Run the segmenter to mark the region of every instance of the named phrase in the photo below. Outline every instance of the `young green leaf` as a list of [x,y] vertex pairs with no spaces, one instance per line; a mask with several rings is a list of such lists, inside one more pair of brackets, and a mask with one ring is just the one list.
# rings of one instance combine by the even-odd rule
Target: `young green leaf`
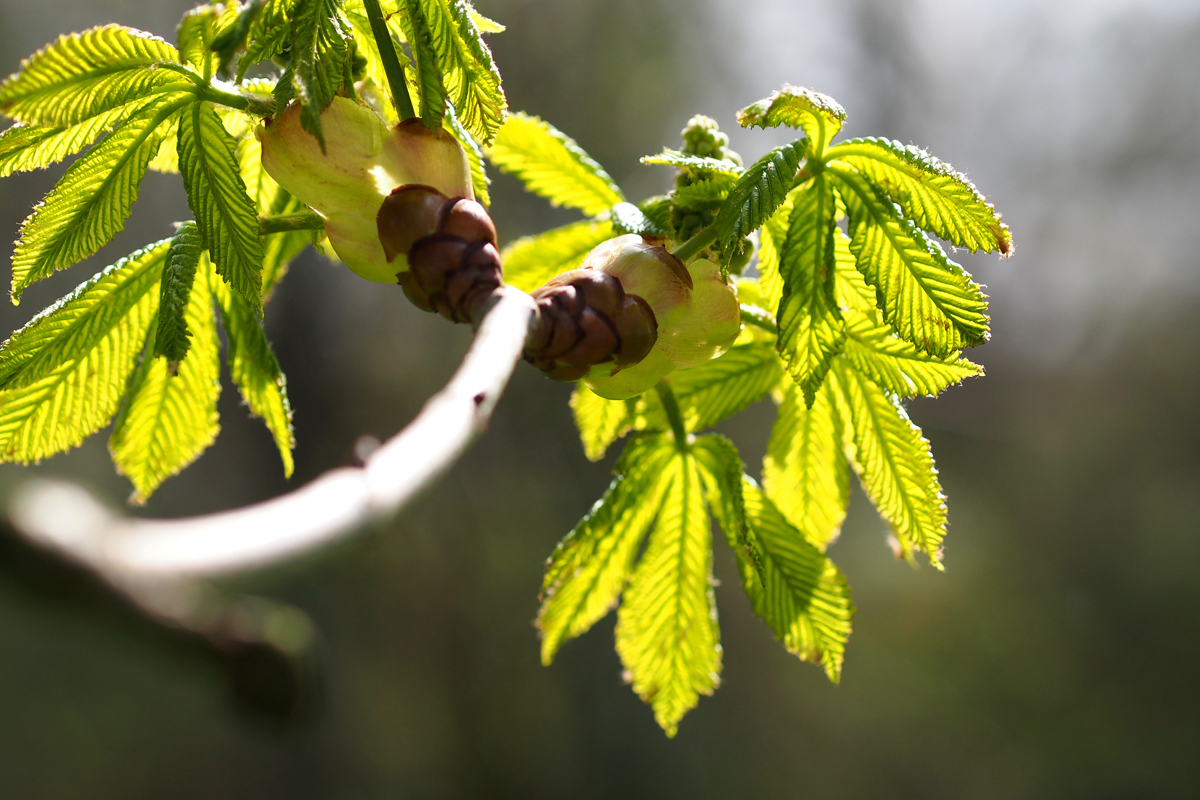
[[212,5],[204,5],[192,9],[185,13],[177,29],[176,39],[181,62],[189,65],[206,78],[211,78],[214,70],[215,55],[210,48],[217,32],[221,10]]
[[696,179],[704,179],[716,176],[727,176],[736,179],[742,174],[743,170],[740,164],[727,160],[691,155],[665,148],[661,153],[655,155],[641,157],[641,163],[648,165],[665,165],[688,171]]
[[828,174],[835,175],[850,217],[851,248],[868,283],[876,288],[878,301],[886,320],[901,337],[936,355],[945,356],[966,346],[982,344],[989,336],[986,298],[977,284],[912,222],[903,218],[894,204],[870,185],[862,175],[846,167],[835,165],[829,168]]
[[994,209],[965,176],[923,150],[886,139],[864,138],[841,142],[825,154],[827,158],[849,166],[858,171],[877,189],[899,204],[905,216],[914,221],[917,226],[955,245],[985,252],[997,251],[1006,256],[1012,255],[1013,247],[1011,233]]
[[739,239],[759,228],[784,202],[791,190],[808,142],[801,139],[771,150],[746,170],[730,192],[717,215],[716,222],[722,247],[727,250]]
[[105,133],[124,121],[141,109],[142,104],[135,102],[105,112],[76,125],[57,127],[18,123],[0,133],[0,177],[6,177],[17,172],[29,171],[49,166],[81,151]]
[[552,205],[579,209],[589,216],[594,216],[625,200],[623,194],[605,170],[570,138],[539,118],[519,112],[507,117],[491,148],[489,156],[497,168],[522,180],[528,190],[549,200]]
[[846,580],[836,565],[791,525],[749,476],[743,476],[743,493],[747,520],[762,554],[762,577],[748,559],[738,558],[738,564],[744,588],[756,613],[769,625],[786,648],[803,660],[820,664],[831,682],[838,683],[854,610]]
[[106,25],[83,32],[65,35],[22,62],[22,69],[0,83],[0,113],[22,122],[58,127],[72,126],[130,102],[162,94],[194,88],[192,81],[178,72],[158,66],[178,63],[178,52],[170,44],[148,33],[117,25]]
[[424,0],[404,0],[405,13],[400,15],[406,38],[410,45],[419,89],[419,104],[417,111],[423,123],[433,131],[441,128],[448,95],[446,76],[438,62],[437,42],[434,31],[435,25],[439,32],[444,33],[440,25],[440,9],[432,8],[434,19],[430,19],[430,10]]
[[605,220],[582,220],[530,237],[523,237],[508,244],[501,252],[505,282],[527,292],[541,286],[552,278],[564,272],[578,267],[588,253],[598,245],[614,236],[612,224]]
[[119,407],[158,307],[158,283],[170,240],[163,240],[129,256],[93,277],[17,331],[0,348],[0,461],[30,462],[42,459],[76,446],[89,435],[109,423]]
[[757,254],[758,283],[765,309],[777,315],[783,295],[783,280],[780,270],[781,254],[786,243],[795,194],[793,191],[767,221],[762,226],[759,231],[759,248]]
[[632,401],[614,401],[599,397],[583,384],[579,382],[570,399],[570,403],[586,456],[590,461],[599,461],[604,455],[610,445],[629,430],[632,417]]
[[924,550],[935,568],[941,569],[940,550],[946,527],[946,506],[928,442],[909,418],[899,400],[842,360],[831,370],[850,435],[848,454],[867,494],[894,531],[898,553],[911,561],[914,549]]
[[506,30],[505,26],[482,15],[473,8],[468,6],[468,12],[471,19],[481,34],[500,33]]
[[[734,346],[722,356],[699,366],[673,372],[666,378],[673,389],[686,431],[695,432],[712,426],[763,398],[778,383],[782,373],[782,365],[770,343],[759,341]],[[649,392],[642,396],[638,406],[639,426],[665,430],[670,428],[656,393]]]
[[699,467],[709,509],[739,560],[749,562],[758,573],[760,579],[764,577],[762,554],[755,535],[749,525],[745,510],[743,481],[744,465],[733,442],[722,436],[710,434],[695,438],[691,450]]
[[644,213],[639,207],[627,202],[615,204],[611,210],[611,218],[614,231],[620,234],[637,234],[645,237],[663,239],[671,237],[672,233],[669,225],[665,226]]
[[462,147],[468,160],[475,199],[485,207],[490,206],[490,194],[489,190],[490,180],[486,172],[483,152],[476,140],[462,125],[453,106],[447,105],[444,123]]
[[[292,411],[287,393],[285,377],[267,339],[260,320],[247,302],[224,283],[210,278],[212,289],[221,312],[223,325],[228,342],[227,359],[231,377],[251,412],[261,417],[274,438],[283,463],[285,477],[291,477],[294,468],[293,453],[295,441],[292,425]],[[280,234],[271,238],[281,239],[295,234]]]
[[834,297],[834,241],[836,207],[834,198],[824,174],[819,174],[794,192],[787,236],[781,255],[780,268],[784,286],[778,314],[778,350],[787,363],[788,370],[804,392],[806,402],[811,405],[835,355],[841,350],[845,337],[844,325]]
[[631,441],[614,469],[616,477],[604,496],[556,548],[548,560],[537,624],[542,637],[542,663],[548,665],[566,640],[582,634],[610,611],[625,585],[646,533],[659,511],[663,496],[671,483],[662,473],[675,456],[676,449],[668,437],[640,436]]
[[784,84],[782,89],[738,112],[737,121],[744,127],[757,127],[761,128],[785,126],[802,129],[811,141],[814,153],[821,154],[841,128],[846,118],[845,110],[831,97],[808,89]]
[[189,349],[191,336],[188,321],[193,315],[190,300],[197,270],[203,250],[203,242],[198,228],[194,222],[189,221],[182,224],[171,242],[160,285],[160,298],[154,347],[151,358],[162,356],[172,365],[177,364],[183,360]]
[[699,180],[684,187],[678,187],[671,193],[671,199],[676,206],[691,210],[710,210],[720,206],[729,195],[735,184],[731,175],[718,174],[711,178]]
[[832,395],[832,385],[828,380],[816,394],[810,407],[804,402],[799,389],[793,384],[784,390],[763,463],[763,489],[783,514],[814,546],[823,551],[839,534],[849,500],[849,470],[843,448],[843,432]]
[[712,557],[710,520],[705,507],[703,490],[695,458],[678,451],[662,471],[662,482],[669,484],[645,552],[623,594],[616,629],[617,650],[635,692],[653,708],[656,720],[670,738],[674,736],[682,717],[697,704],[700,694],[711,694],[719,682],[721,655],[711,568]]
[[349,24],[342,13],[339,0],[297,0],[291,14],[291,61],[293,90],[302,104],[301,121],[304,128],[315,136],[324,151],[324,138],[320,122],[320,114],[332,101],[342,84],[350,51]]
[[69,167],[59,182],[21,226],[21,234],[12,258],[12,292],[14,303],[18,302],[25,287],[95,253],[123,228],[150,160],[157,150],[161,125],[191,99],[168,96],[150,101],[137,113]]
[[261,312],[261,274],[263,250],[258,231],[258,220],[254,203],[247,195],[236,154],[236,143],[223,126],[219,117],[209,103],[196,103],[182,115],[178,130],[178,154],[188,202],[219,275],[245,299],[256,312]]
[[290,33],[290,15],[294,0],[265,0],[250,26],[246,41],[246,50],[238,60],[237,81],[241,82],[250,67],[281,54],[287,46]]
[[[501,79],[490,52],[472,18],[470,5],[463,0],[406,0],[416,38],[409,40],[415,53],[431,51],[445,88],[445,94],[453,105],[464,127],[485,146],[491,145],[504,121],[507,104],[501,85]],[[423,68],[418,57],[418,72]],[[424,25],[417,23],[421,17]]]
[[[135,485],[134,502],[144,502],[163,481],[176,474],[193,461],[214,441],[219,430],[217,401],[220,391],[219,348],[207,265],[203,265],[198,271],[186,303],[186,324],[191,336],[191,346],[177,365],[153,356],[151,351],[159,349],[157,343],[147,343],[147,352],[130,386],[127,399],[109,441],[110,452],[118,470]],[[196,241],[196,255],[200,252]]]

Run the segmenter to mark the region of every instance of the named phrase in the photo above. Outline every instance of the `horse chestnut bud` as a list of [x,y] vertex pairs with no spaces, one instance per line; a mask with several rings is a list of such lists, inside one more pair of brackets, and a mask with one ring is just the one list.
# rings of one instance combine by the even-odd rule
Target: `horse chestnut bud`
[[[674,369],[696,366],[724,354],[740,332],[740,311],[735,290],[723,278],[717,264],[700,259],[687,266],[661,246],[647,243],[641,236],[631,234],[610,239],[591,251],[578,269],[559,276],[532,294],[542,307],[553,304],[567,312],[565,316],[577,322],[563,335],[557,322],[564,314],[551,315],[557,323],[547,332],[539,323],[525,357],[552,377],[563,380],[580,379],[598,395],[617,401],[641,394]],[[640,333],[640,346],[626,354],[624,350],[605,350],[612,342],[600,328],[587,339],[584,313],[590,305],[593,285],[610,285],[615,278],[623,297],[635,299],[643,319],[654,319],[653,336]],[[609,328],[621,332],[612,318],[608,318]],[[575,294],[568,294],[562,287],[575,287]],[[612,303],[596,303],[604,308],[612,307]],[[578,296],[589,302],[579,306]],[[557,345],[555,335],[564,336]]]
[[[339,96],[320,114],[326,148],[323,153],[317,139],[300,125],[300,106],[294,103],[255,132],[262,145],[262,164],[267,173],[289,192],[323,216],[330,245],[346,265],[363,278],[393,284],[409,267],[407,250],[389,257],[381,240],[377,217],[385,200],[395,189],[413,184],[429,188],[446,198],[474,199],[468,161],[459,143],[447,131],[430,131],[418,120],[408,120],[391,129],[378,114],[359,101]],[[410,243],[421,236],[408,236]]]

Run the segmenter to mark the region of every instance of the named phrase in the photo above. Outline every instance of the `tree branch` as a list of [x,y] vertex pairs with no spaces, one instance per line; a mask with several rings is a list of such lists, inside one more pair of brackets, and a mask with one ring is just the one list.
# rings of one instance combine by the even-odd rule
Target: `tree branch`
[[137,519],[112,511],[83,488],[63,481],[32,481],[17,489],[9,508],[13,528],[34,543],[93,571],[160,616],[183,618],[192,612],[171,609],[181,592],[177,587],[164,594],[158,588],[186,585],[200,579],[265,567],[309,552],[392,516],[445,472],[482,432],[522,353],[535,305],[526,293],[504,286],[480,325],[474,342],[458,371],[442,391],[433,396],[411,424],[373,453],[362,467],[335,469],[292,493],[242,509],[176,520]]

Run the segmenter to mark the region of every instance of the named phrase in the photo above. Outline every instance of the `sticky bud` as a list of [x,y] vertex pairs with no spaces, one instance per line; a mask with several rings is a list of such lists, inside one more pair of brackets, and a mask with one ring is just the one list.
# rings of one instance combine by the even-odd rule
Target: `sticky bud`
[[[594,292],[580,292],[580,287],[618,285],[624,298],[633,298],[645,309],[640,313],[654,319],[654,335],[640,338],[640,345],[623,358],[613,357],[587,361],[603,350],[603,337],[597,334],[596,345],[584,345],[585,339],[561,334],[556,324],[544,331],[540,323],[530,344],[537,352],[526,351],[526,358],[560,381],[580,379],[599,395],[616,401],[641,394],[674,369],[696,366],[724,354],[740,332],[740,311],[735,290],[722,277],[718,265],[702,259],[686,266],[662,246],[649,244],[638,235],[626,235],[606,241],[590,252],[579,269],[564,273],[533,293],[540,306],[555,305],[554,319],[582,320],[578,297],[590,298]],[[583,325],[578,322],[568,330],[582,334]]]
[[[377,113],[357,100],[338,96],[320,115],[326,151],[300,123],[300,107],[294,103],[255,132],[262,145],[263,168],[282,187],[323,216],[330,245],[345,264],[362,277],[379,282],[396,283],[398,274],[408,270],[407,251],[388,257],[382,242],[377,218],[385,200],[400,186],[421,186],[445,197],[473,201],[469,166],[463,149],[448,131],[431,132],[417,120],[408,120],[391,129]],[[406,235],[414,242],[419,236]]]

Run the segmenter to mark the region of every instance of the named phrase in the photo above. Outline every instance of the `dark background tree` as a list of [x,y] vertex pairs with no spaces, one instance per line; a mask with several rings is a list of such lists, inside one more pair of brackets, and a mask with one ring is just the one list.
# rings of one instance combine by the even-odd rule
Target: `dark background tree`
[[[532,624],[543,559],[605,486],[612,457],[596,466],[583,459],[565,401],[568,391],[523,368],[499,408],[490,433],[432,494],[384,531],[313,563],[253,579],[246,588],[290,599],[314,615],[324,636],[325,698],[308,724],[282,730],[236,714],[215,670],[155,647],[130,625],[30,596],[10,577],[0,577],[0,782],[13,797],[225,797],[722,796],[1123,797],[1188,796],[1196,783],[1200,695],[1194,681],[1200,583],[1200,429],[1196,425],[1200,331],[1192,313],[1200,287],[1189,231],[1198,193],[1200,15],[1182,3],[965,7],[949,3],[479,2],[480,10],[511,27],[492,39],[512,107],[544,115],[587,147],[635,197],[666,189],[667,172],[639,166],[636,157],[671,143],[696,110],[718,117],[738,148],[752,154],[775,142],[735,130],[731,110],[787,80],[830,92],[853,111],[846,135],[876,133],[925,145],[984,185],[1019,237],[1019,256],[1006,262],[960,254],[991,294],[995,341],[974,354],[989,376],[910,409],[933,443],[952,512],[946,575],[895,563],[883,543],[883,524],[856,493],[843,538],[830,552],[849,577],[859,609],[841,687],[782,651],[743,599],[728,551],[716,549],[725,654],[724,684],[668,742],[619,675],[605,622],[542,669]],[[269,309],[268,325],[297,409],[297,484],[352,458],[356,437],[394,433],[449,376],[470,335],[413,309],[401,296],[307,254],[296,266]],[[224,430],[212,451],[153,497],[148,513],[178,516],[260,500],[286,489],[270,437],[223,393]],[[65,31],[116,20],[167,36],[187,4],[0,4],[0,71]],[[177,179],[151,174],[128,229],[86,265],[29,288],[21,306],[0,311],[8,331],[103,264],[171,231],[169,222],[189,216]],[[571,219],[497,176],[493,212],[503,240]],[[35,469],[84,480],[112,499],[129,492],[98,438]],[[11,232],[62,169],[9,177],[0,207]],[[740,441],[765,444],[771,418],[767,410],[734,419]],[[5,491],[28,473],[8,464],[0,469]]]

